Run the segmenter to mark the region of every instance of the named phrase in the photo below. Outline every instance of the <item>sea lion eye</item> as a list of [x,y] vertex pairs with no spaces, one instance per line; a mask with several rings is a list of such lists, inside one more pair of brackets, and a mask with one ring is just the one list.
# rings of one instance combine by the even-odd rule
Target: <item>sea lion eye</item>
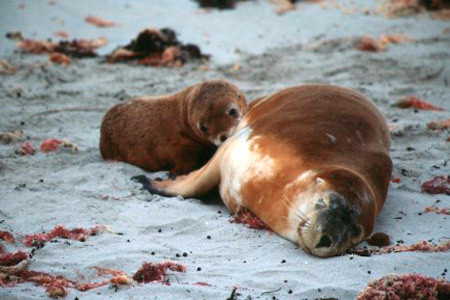
[[229,115],[233,117],[238,117],[238,113],[237,109],[233,108],[232,107],[229,111],[228,109],[228,113],[227,111],[228,115]]
[[200,125],[199,127],[202,132],[207,133],[208,129],[205,125],[201,124]]

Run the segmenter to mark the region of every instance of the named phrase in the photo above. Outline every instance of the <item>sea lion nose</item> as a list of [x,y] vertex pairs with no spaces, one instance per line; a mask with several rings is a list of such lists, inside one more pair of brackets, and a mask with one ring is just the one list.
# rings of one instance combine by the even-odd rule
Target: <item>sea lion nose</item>
[[224,142],[228,137],[225,135],[221,135],[220,138],[221,142]]
[[326,247],[330,247],[332,244],[332,242],[329,236],[327,235],[323,235],[320,240],[318,244],[314,247],[317,248]]

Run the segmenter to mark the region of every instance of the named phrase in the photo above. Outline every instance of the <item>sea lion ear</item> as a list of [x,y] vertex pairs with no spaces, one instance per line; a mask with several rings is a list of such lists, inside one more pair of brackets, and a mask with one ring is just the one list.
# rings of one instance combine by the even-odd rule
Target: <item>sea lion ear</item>
[[136,182],[142,184],[142,189],[145,190],[149,191],[151,194],[155,194],[167,197],[171,197],[174,196],[156,188],[148,178],[144,175],[138,175],[130,178],[131,180]]

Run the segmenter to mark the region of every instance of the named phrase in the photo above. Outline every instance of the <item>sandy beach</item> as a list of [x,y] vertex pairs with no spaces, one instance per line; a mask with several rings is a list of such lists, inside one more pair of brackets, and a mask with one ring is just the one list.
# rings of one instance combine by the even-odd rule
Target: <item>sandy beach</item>
[[[143,174],[153,178],[161,173],[147,173],[129,164],[103,161],[98,149],[101,119],[109,107],[135,96],[173,93],[193,84],[210,79],[226,79],[238,86],[250,100],[290,86],[305,83],[329,83],[356,89],[371,98],[385,116],[392,130],[391,158],[394,164],[393,178],[385,205],[377,221],[375,231],[389,234],[393,244],[410,245],[423,241],[440,244],[450,240],[450,219],[448,215],[425,211],[426,207],[450,208],[450,194],[432,194],[421,191],[422,184],[435,176],[450,176],[450,129],[430,129],[428,123],[450,119],[450,21],[432,19],[429,12],[394,18],[366,12],[377,8],[381,1],[338,1],[342,7],[299,1],[295,10],[278,15],[273,4],[263,0],[240,2],[231,10],[201,10],[193,0],[145,1],[29,1],[2,1],[0,5],[0,58],[16,70],[0,74],[0,133],[22,130],[25,135],[9,143],[0,143],[0,231],[12,232],[17,243],[2,243],[6,251],[31,250],[20,242],[24,235],[51,231],[55,226],[90,228],[98,224],[106,225],[110,230],[81,241],[58,238],[35,250],[28,268],[84,282],[96,282],[106,278],[97,275],[93,267],[117,269],[133,275],[144,262],[174,261],[187,267],[186,273],[168,271],[169,285],[157,282],[118,287],[108,285],[83,292],[69,287],[66,299],[353,299],[372,281],[388,274],[417,273],[435,278],[449,279],[450,252],[408,252],[361,256],[351,254],[325,259],[310,256],[293,244],[271,232],[252,229],[230,222],[231,216],[218,197],[206,200],[161,197],[141,190],[140,185],[130,180],[132,176]],[[129,64],[108,64],[104,56],[120,45],[127,43],[146,27],[169,27],[176,31],[181,41],[196,44],[211,57],[210,61],[188,63],[178,68],[159,68]],[[47,55],[31,55],[17,50],[15,41],[7,40],[5,34],[19,30],[24,37],[43,40],[50,38],[57,41],[54,32],[65,31],[72,38],[108,38],[108,44],[98,50],[99,57],[73,60],[67,67],[50,62]],[[0,288],[0,299],[45,299],[48,295],[43,287],[28,282]],[[409,37],[408,41],[387,44],[383,52],[360,51],[354,47],[363,35],[377,38],[382,34],[400,34]],[[402,109],[392,105],[408,95],[422,99],[443,110]],[[78,147],[78,152],[69,147],[46,153],[39,150],[39,145],[48,138],[65,139]],[[87,15],[96,15],[118,23],[115,27],[99,28],[85,23]],[[20,155],[15,152],[25,142],[30,142],[37,150],[34,155]]]

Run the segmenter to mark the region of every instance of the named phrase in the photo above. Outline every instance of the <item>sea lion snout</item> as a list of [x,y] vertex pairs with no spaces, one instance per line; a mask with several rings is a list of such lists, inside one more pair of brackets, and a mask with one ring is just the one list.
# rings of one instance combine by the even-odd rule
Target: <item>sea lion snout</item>
[[230,83],[222,80],[212,80],[207,83],[209,84],[196,87],[190,93],[191,104],[192,103],[188,118],[191,126],[199,138],[216,146],[220,146],[229,137],[233,134],[240,121],[247,111],[246,97],[237,87]]
[[341,254],[347,249],[361,240],[363,231],[358,223],[359,212],[350,206],[348,201],[341,195],[335,192],[331,192],[315,200],[313,211],[309,214],[309,221],[305,224],[301,224],[299,228],[299,244],[309,252],[314,255],[322,257],[327,257]]
[[234,134],[239,123],[246,111],[245,106],[244,108],[238,107],[238,105],[234,103],[230,103],[226,108],[221,114],[216,115],[214,120],[215,124],[214,128],[208,132],[209,136],[209,140],[216,146],[219,146],[225,142],[228,138]]

